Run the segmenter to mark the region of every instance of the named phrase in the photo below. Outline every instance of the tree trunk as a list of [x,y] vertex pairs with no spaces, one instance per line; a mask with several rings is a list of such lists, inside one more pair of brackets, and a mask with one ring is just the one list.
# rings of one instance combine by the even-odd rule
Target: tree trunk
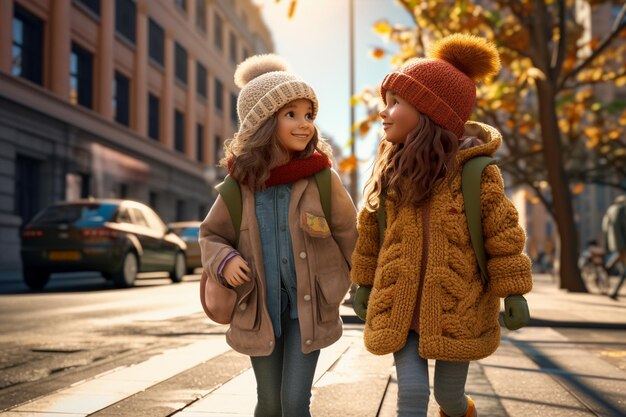
[[554,88],[549,81],[536,79],[539,109],[539,118],[543,141],[543,153],[546,164],[548,179],[551,189],[554,212],[554,219],[557,224],[560,243],[560,288],[573,292],[587,292],[580,273],[577,262],[578,256],[578,242],[577,231],[575,226],[569,182],[563,167],[563,157],[561,141],[557,120]]

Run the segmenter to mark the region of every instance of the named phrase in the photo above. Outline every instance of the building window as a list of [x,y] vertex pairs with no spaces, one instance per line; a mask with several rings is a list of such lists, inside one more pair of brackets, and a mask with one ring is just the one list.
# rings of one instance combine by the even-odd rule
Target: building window
[[248,49],[247,48],[243,48],[242,53],[242,61],[246,59],[250,56],[250,53]]
[[149,57],[162,66],[164,65],[164,29],[153,20],[149,18]]
[[97,16],[100,16],[100,0],[77,0],[80,4],[84,6],[92,12]]
[[200,162],[204,162],[204,129],[203,125],[199,124],[197,124],[196,133],[196,142],[197,160]]
[[230,101],[231,105],[230,110],[230,114],[231,122],[235,125],[239,124],[238,123],[237,102],[237,95],[232,93],[231,94]]
[[123,199],[127,199],[129,196],[129,188],[128,184],[122,183],[120,183],[119,186],[119,198]]
[[185,84],[187,83],[187,51],[179,44],[175,42],[175,72],[176,78],[180,81]]
[[42,183],[39,177],[40,171],[40,163],[38,160],[23,156],[18,154],[15,161],[15,173],[14,192],[15,200],[14,213],[21,217],[22,225],[26,224],[36,213],[39,208],[39,194],[40,190],[38,184]]
[[230,59],[232,63],[237,63],[237,40],[235,34],[232,32],[229,33],[230,54]]
[[205,0],[197,0],[196,3],[196,21],[197,27],[200,31],[205,32],[206,32],[206,5]]
[[214,16],[214,43],[216,47],[220,50],[223,50],[223,21],[220,15],[216,13]]
[[219,162],[224,156],[223,142],[221,137],[218,135],[216,135],[214,141],[214,158],[215,164],[219,163]]
[[223,111],[223,86],[222,82],[218,79],[216,77],[215,82],[215,106],[218,111]]
[[12,75],[24,78],[37,84],[42,85],[43,60],[43,23],[42,21],[19,6],[14,5],[13,32],[12,55]]
[[181,10],[186,11],[187,9],[187,7],[186,0],[175,0],[175,3]]
[[116,0],[116,6],[115,11],[116,17],[115,21],[116,31],[128,40],[135,44],[136,34],[136,3],[131,0]]
[[114,81],[114,99],[113,103],[115,116],[115,120],[119,123],[129,127],[129,110],[130,92],[129,79],[123,75],[116,71]]
[[207,96],[207,70],[203,65],[198,62],[197,65],[196,75],[197,79],[196,82],[197,90],[197,94],[204,98],[208,97]]
[[149,137],[157,141],[159,140],[159,109],[160,105],[159,102],[159,98],[149,93],[148,102],[148,133]]
[[70,59],[70,101],[74,104],[79,104],[88,108],[92,108],[93,69],[93,58],[92,54],[75,44],[72,44]]
[[185,219],[185,201],[183,200],[178,199],[177,201],[176,199],[176,221],[184,221]]
[[158,200],[158,196],[157,192],[153,191],[150,191],[149,194],[149,205],[153,210],[158,211],[158,206],[157,208]]
[[175,114],[175,141],[174,145],[176,150],[182,153],[184,152],[185,131],[184,120],[184,114],[176,109]]

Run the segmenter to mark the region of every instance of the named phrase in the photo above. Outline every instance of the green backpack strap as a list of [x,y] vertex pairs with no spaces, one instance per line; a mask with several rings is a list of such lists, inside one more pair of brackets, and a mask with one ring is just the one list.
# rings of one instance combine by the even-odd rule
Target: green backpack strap
[[315,174],[315,178],[319,193],[321,205],[327,222],[330,228],[331,222],[331,172],[329,167],[324,167],[326,168],[320,171]]
[[240,229],[242,218],[242,201],[241,190],[238,182],[229,175],[227,175],[222,183],[218,184],[215,188],[222,197],[228,209],[235,232],[237,246],[239,241]]
[[494,163],[493,158],[485,156],[477,156],[464,163],[462,174],[462,191],[470,236],[473,247],[480,270],[482,280],[484,285],[488,284],[487,261],[483,237],[481,218],[481,213],[480,190],[482,172],[487,165]]
[[[495,162],[493,158],[485,156],[479,156],[471,159],[466,162],[463,167],[462,178],[462,192],[464,201],[466,216],[472,244],[481,274],[481,278],[485,286],[488,282],[488,277],[486,263],[486,255],[482,231],[480,195],[480,189],[482,172],[486,166]],[[385,198],[382,192],[379,197],[379,205],[377,211],[377,218],[379,229],[379,241],[382,246],[386,225]]]

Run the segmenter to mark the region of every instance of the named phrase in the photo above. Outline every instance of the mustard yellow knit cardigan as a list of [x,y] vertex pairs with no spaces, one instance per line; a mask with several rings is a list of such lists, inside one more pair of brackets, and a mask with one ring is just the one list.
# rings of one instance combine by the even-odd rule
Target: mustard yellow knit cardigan
[[[452,187],[448,186],[449,177],[441,180],[429,202],[423,209],[412,206],[395,207],[388,200],[386,205],[387,225],[382,248],[379,247],[379,234],[376,213],[361,209],[357,226],[359,235],[352,261],[352,281],[358,285],[373,286],[368,306],[364,335],[366,348],[372,353],[382,355],[400,350],[405,344],[416,303],[421,279],[420,334],[419,352],[423,358],[456,361],[476,360],[488,356],[497,349],[500,337],[498,318],[501,298],[514,294],[524,294],[531,290],[532,282],[529,258],[522,253],[525,242],[525,234],[518,221],[518,213],[504,193],[503,180],[498,168],[492,164],[484,170],[481,182],[481,213],[486,250],[488,257],[487,269],[490,279],[487,287],[483,287],[468,230],[461,190],[460,171],[449,174],[454,176]],[[459,151],[458,158],[460,166],[469,158],[480,155],[493,155],[501,143],[501,136],[495,129],[485,124],[468,122],[465,133],[479,137],[485,144]]]

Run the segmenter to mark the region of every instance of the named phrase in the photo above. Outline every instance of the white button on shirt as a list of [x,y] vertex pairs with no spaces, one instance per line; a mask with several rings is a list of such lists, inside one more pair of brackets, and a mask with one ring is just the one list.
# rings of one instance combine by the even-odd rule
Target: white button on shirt
[[305,259],[307,255],[306,254],[304,251],[302,253],[301,251],[299,255],[301,259]]
[[305,296],[303,297],[305,301],[309,301],[311,300],[311,296],[309,294],[305,294],[307,295],[303,295]]

